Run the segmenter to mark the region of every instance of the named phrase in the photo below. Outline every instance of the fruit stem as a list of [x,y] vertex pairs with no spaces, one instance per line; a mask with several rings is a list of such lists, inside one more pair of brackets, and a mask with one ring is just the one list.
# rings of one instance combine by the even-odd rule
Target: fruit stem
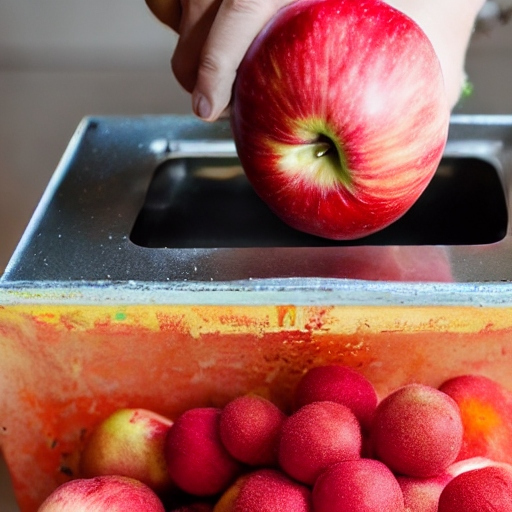
[[328,142],[319,142],[315,144],[315,153],[316,157],[320,158],[324,156],[332,149],[332,145]]
[[329,160],[331,168],[335,170],[339,181],[350,188],[351,183],[350,174],[347,169],[346,163],[341,149],[329,135],[322,133],[321,132],[314,143],[314,153],[317,158],[324,158]]

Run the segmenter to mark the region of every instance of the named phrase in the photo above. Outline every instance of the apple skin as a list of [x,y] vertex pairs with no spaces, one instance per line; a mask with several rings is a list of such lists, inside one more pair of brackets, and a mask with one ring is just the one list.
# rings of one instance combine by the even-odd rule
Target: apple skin
[[450,111],[439,61],[428,38],[414,21],[380,0],[298,0],[281,9],[256,38],[246,54],[237,72],[231,112],[231,124],[238,155],[248,179],[259,196],[284,222],[301,231],[327,238],[341,240],[356,239],[380,230],[401,217],[414,203],[429,183],[439,164],[447,139]]
[[149,410],[138,408],[126,408],[115,411],[98,425],[87,440],[80,458],[80,472],[82,477],[92,477],[113,474],[134,478],[144,483],[160,494],[171,490],[174,486],[168,472],[164,454],[165,439],[174,422],[168,418]]
[[154,492],[146,485],[134,479],[115,475],[110,475],[72,480],[58,487],[41,505],[37,512],[125,512],[129,510],[140,512],[165,512],[163,504]]

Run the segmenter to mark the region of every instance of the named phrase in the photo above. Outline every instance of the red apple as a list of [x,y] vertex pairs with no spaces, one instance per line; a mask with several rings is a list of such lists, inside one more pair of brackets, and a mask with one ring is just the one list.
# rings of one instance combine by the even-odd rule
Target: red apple
[[127,408],[116,411],[99,424],[88,439],[81,455],[80,465],[81,475],[85,477],[90,477],[115,474],[134,478],[141,481],[156,491],[161,492],[169,490],[172,486],[164,455],[164,447],[167,434],[173,423],[170,419],[151,411],[143,409],[131,409]]
[[128,511],[147,512],[165,512],[164,506],[157,496],[149,487],[135,479],[113,475],[83,479],[75,479],[60,486],[45,500],[37,512],[124,512]]
[[282,220],[299,230],[331,239],[354,239],[376,232],[398,219],[410,208],[426,187],[438,166],[446,143],[450,114],[439,61],[428,38],[415,22],[399,11],[379,0],[299,0],[281,9],[252,43],[238,70],[232,108],[232,128],[239,157],[246,174],[257,193]]

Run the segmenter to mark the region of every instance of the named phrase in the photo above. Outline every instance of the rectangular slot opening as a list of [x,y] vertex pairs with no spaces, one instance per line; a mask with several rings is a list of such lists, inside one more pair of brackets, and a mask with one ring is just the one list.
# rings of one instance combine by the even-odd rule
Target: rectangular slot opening
[[502,185],[496,170],[489,162],[475,158],[444,158],[430,184],[415,205],[400,219],[390,226],[370,236],[352,241],[332,241],[299,232],[289,227],[273,214],[253,190],[236,158],[184,158],[164,162],[156,169],[143,206],[133,227],[130,238],[133,243],[148,248],[230,248],[253,247],[318,247],[370,245],[462,245],[491,244],[504,238],[507,228],[507,205]]

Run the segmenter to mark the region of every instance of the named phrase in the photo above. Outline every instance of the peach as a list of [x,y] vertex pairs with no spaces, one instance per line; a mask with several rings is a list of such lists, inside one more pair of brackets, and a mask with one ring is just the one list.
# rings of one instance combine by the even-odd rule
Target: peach
[[159,414],[143,409],[121,409],[111,414],[98,425],[87,440],[80,459],[80,468],[81,476],[90,477],[113,474],[135,478],[159,493],[172,487],[164,456],[164,445],[167,434],[172,425],[171,420]]
[[464,432],[462,446],[457,459],[465,459],[477,456],[487,457],[499,461],[512,463],[512,393],[497,382],[484,376],[472,375],[461,375],[453,378],[445,382],[440,386],[440,390],[452,397],[459,406]]
[[400,476],[396,476],[403,494],[405,506],[407,512],[437,512],[438,503],[439,497],[443,489],[452,478],[448,473],[443,473],[437,476],[428,478],[423,478]]
[[439,497],[438,512],[512,512],[512,466],[501,464],[497,466],[490,466],[465,472],[455,477],[446,486]]
[[494,461],[481,457],[477,457],[456,462],[449,466],[446,471],[436,476],[428,478],[423,478],[399,476],[397,478],[404,496],[404,500],[407,512],[437,512],[439,497],[444,488],[454,477],[467,471],[498,464]]
[[278,438],[282,424],[286,416],[279,408],[267,399],[254,395],[246,395],[234,399],[223,408],[220,419],[220,437],[225,447],[232,456],[243,463],[253,466],[277,466],[277,452]]
[[340,365],[326,365],[310,369],[300,380],[295,391],[294,401],[296,409],[313,402],[320,401],[331,401],[340,403],[350,408],[364,429],[368,428],[376,408],[378,400],[376,392],[372,384],[366,377],[349,367]]
[[224,491],[238,475],[241,470],[241,464],[232,457],[223,445],[220,438],[219,427],[221,410],[212,407],[190,409],[179,416],[170,430],[167,437],[164,452],[169,472],[173,481],[182,490],[195,496],[210,496]]
[[401,489],[396,478],[386,465],[377,460],[367,459],[340,462],[329,467],[321,473],[314,485],[312,495],[314,512],[331,512],[344,510],[362,512],[404,512],[404,501]]
[[328,466],[336,462],[360,458],[362,443],[361,429],[355,416],[349,408],[339,403],[326,401],[313,403],[304,406],[284,420],[281,431],[278,455],[280,467],[291,477],[303,483],[313,484],[320,472]]
[[279,511],[288,512],[311,512],[311,494],[308,488],[290,479],[278,470],[272,469],[259,469],[240,477],[222,496],[214,508],[214,512],[275,512]]
[[40,507],[37,512],[125,512],[129,510],[140,512],[165,512],[164,506],[155,493],[146,485],[134,479],[115,475],[107,475],[90,478],[76,479],[63,484],[50,494]]
[[395,473],[418,477],[430,477],[439,474],[455,461],[462,443],[463,429],[458,407],[454,400],[444,393],[432,387],[420,384],[409,384],[393,392],[380,402],[377,408],[371,430],[371,444],[375,457],[382,461]]

